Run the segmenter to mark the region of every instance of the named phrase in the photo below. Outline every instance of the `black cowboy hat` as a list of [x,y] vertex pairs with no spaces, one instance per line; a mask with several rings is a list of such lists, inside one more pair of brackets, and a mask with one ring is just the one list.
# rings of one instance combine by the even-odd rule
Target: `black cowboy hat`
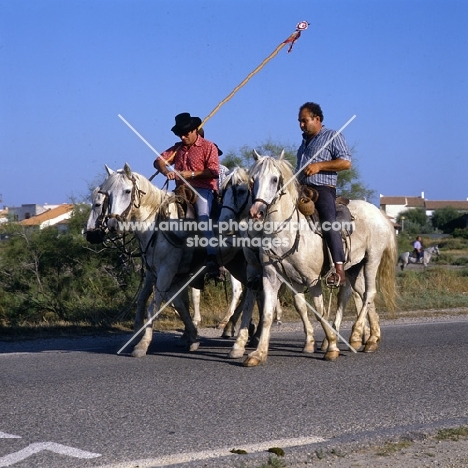
[[176,116],[175,119],[176,124],[172,127],[171,131],[176,135],[180,137],[199,127],[203,121],[198,117],[191,117],[190,113],[184,112],[186,113],[181,113]]

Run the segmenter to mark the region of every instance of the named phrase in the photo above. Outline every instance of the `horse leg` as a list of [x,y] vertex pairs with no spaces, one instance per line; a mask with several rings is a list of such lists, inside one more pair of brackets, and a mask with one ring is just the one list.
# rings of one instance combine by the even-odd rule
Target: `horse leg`
[[[301,318],[303,325],[303,329],[306,337],[303,349],[303,353],[313,353],[315,350],[315,346],[314,333],[313,326],[308,317],[306,300],[305,299],[304,293],[300,293],[294,294],[293,298],[294,302],[295,308]],[[297,287],[293,287],[296,291],[301,288],[298,285]]]
[[[142,357],[146,355],[149,346],[152,340],[153,331],[153,327],[152,322],[150,323],[152,316],[158,311],[161,304],[161,299],[159,294],[154,290],[153,299],[150,304],[146,310],[146,320],[147,324],[142,334],[139,342],[135,346],[132,352],[132,357]],[[143,324],[137,328],[138,330],[142,328]],[[135,320],[135,325],[137,323]]]
[[[354,271],[348,276],[350,280],[350,285],[352,289],[352,293],[355,305],[356,311],[356,320],[359,312],[363,309],[364,304],[365,282],[364,278],[363,265],[358,265],[349,270],[359,268],[356,274],[351,274],[355,272]],[[366,322],[364,326],[362,335],[359,342],[352,342],[350,337],[350,344],[355,350],[359,350],[363,346],[370,335],[369,327],[366,319]]]
[[[189,351],[196,351],[200,345],[197,334],[197,329],[190,315],[189,304],[188,289],[185,288],[177,294],[173,300],[174,305],[178,311],[181,318],[185,326],[184,339],[186,340]],[[169,290],[168,295],[171,295],[180,289],[180,284],[173,284]]]
[[[361,347],[362,341],[362,337],[365,331],[369,311],[372,313],[373,304],[376,293],[376,280],[377,266],[369,260],[365,268],[363,282],[364,282],[363,305],[359,312],[357,320],[353,326],[350,339],[350,343],[353,348],[357,350]],[[374,322],[369,329],[371,334],[368,340],[366,341],[365,352],[371,352],[376,350],[380,341],[380,326]]]
[[231,302],[225,315],[221,320],[217,328],[224,328],[230,320],[231,316],[235,313],[237,305],[241,298],[242,294],[243,287],[241,282],[236,279],[231,273],[230,277],[232,288],[232,297]]
[[279,325],[283,324],[282,323],[282,318],[283,310],[281,304],[280,297],[282,297],[283,296],[286,289],[286,286],[282,283],[278,293],[278,299],[275,310],[275,315],[276,317],[275,322]]
[[[337,308],[334,321],[332,326],[335,331],[339,333],[340,328],[344,313],[346,309],[347,304],[351,295],[350,276],[348,272],[347,273],[348,282],[344,285],[338,289],[337,298]],[[322,344],[321,350],[325,352],[328,350],[328,341],[326,337],[325,337]]]
[[310,293],[311,293],[316,311],[317,320],[321,323],[325,336],[324,341],[322,344],[322,348],[325,352],[324,356],[324,360],[331,361],[335,361],[339,356],[340,351],[338,347],[337,336],[334,330],[327,320],[328,312],[326,317],[325,314],[325,309],[323,300],[322,287],[321,283],[319,282],[309,286]]
[[246,288],[244,301],[242,301],[244,307],[243,307],[241,324],[238,336],[228,356],[230,358],[239,358],[243,356],[245,351],[245,347],[249,337],[249,326],[251,321],[253,308],[255,303],[255,300],[257,293],[251,290]]
[[375,309],[375,305],[373,300],[368,309],[368,315],[370,327],[370,333],[369,337],[365,341],[364,352],[369,353],[376,351],[380,342],[381,338],[381,334],[379,321],[379,317]]
[[191,290],[192,301],[194,310],[193,321],[195,328],[199,326],[201,322],[200,305],[201,290],[192,287]]
[[152,293],[153,289],[153,276],[147,269],[143,286],[139,294],[137,299],[135,320],[134,321],[134,331],[137,331],[143,328],[146,308],[148,300]]
[[273,315],[278,296],[278,291],[281,284],[273,268],[270,266],[264,269],[263,283],[264,299],[264,303],[262,321],[263,328],[261,334],[258,346],[256,350],[249,354],[244,362],[244,366],[249,367],[253,367],[265,362],[267,358],[270,335]]
[[229,320],[224,328],[222,335],[223,338],[231,338],[235,336],[235,327],[243,311],[246,298],[247,288],[241,292],[241,296],[240,301]]

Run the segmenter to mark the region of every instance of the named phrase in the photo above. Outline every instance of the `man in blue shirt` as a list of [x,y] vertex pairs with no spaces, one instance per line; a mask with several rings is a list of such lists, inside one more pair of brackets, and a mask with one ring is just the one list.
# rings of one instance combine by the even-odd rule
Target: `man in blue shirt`
[[303,141],[298,150],[296,171],[300,183],[308,185],[318,191],[319,197],[315,204],[322,224],[322,230],[331,254],[339,280],[339,284],[345,284],[344,262],[345,256],[340,231],[332,229],[334,221],[336,221],[336,207],[335,203],[336,195],[337,172],[351,168],[351,154],[344,138],[341,134],[323,126],[323,114],[320,106],[312,102],[307,102],[300,107],[298,120],[303,134]]

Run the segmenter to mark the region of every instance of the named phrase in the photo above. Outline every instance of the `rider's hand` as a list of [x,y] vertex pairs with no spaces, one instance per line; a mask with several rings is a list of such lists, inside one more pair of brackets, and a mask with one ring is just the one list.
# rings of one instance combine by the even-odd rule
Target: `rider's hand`
[[303,172],[306,176],[310,176],[319,173],[321,169],[320,163],[311,163],[305,167]]

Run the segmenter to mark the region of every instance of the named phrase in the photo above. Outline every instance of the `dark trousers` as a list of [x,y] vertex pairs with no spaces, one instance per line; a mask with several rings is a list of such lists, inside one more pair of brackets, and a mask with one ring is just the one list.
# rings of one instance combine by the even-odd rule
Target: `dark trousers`
[[345,262],[345,257],[340,230],[335,230],[331,228],[336,220],[336,188],[328,186],[316,185],[310,185],[320,193],[318,199],[315,203],[316,208],[319,215],[324,237],[330,251],[334,263],[339,262]]

